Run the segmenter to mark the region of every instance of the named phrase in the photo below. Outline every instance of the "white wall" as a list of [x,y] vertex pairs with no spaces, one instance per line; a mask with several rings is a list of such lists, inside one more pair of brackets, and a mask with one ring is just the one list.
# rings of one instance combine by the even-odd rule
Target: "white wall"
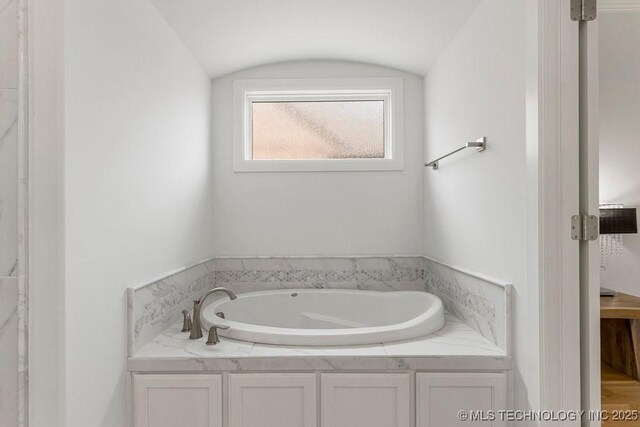
[[[214,215],[215,253],[221,255],[301,255],[324,254],[338,255],[361,254],[415,254],[422,252],[422,204],[423,112],[422,77],[382,67],[357,63],[326,61],[302,61],[276,64],[246,70],[214,80],[212,90],[214,174]],[[252,78],[404,77],[404,135],[405,171],[361,172],[321,172],[233,173],[233,142],[232,83],[234,79]]]
[[122,427],[126,425],[126,313],[125,288],[152,279],[177,268],[191,264],[212,255],[210,148],[210,81],[165,22],[149,0],[67,0],[65,6],[65,128],[65,275],[65,340],[66,426]]
[[29,3],[28,37],[31,42],[29,49],[29,147],[30,151],[29,168],[29,289],[28,360],[29,426],[65,427],[64,416],[64,299],[64,153],[63,52],[63,0],[34,0]]
[[[599,14],[600,89],[600,200],[604,203],[621,203],[628,207],[640,208],[640,50],[640,12],[611,12]],[[601,271],[601,282],[603,286],[615,289],[627,293],[640,296],[640,235],[626,235],[624,239],[624,249],[621,255],[607,256],[604,260],[605,269]]]
[[526,326],[526,226],[525,95],[525,0],[483,0],[454,40],[425,77],[425,117],[426,139],[425,158],[430,160],[481,136],[487,136],[488,149],[480,154],[469,149],[441,162],[439,171],[425,170],[424,178],[425,196],[425,251],[427,255],[446,263],[514,283],[515,289],[515,351],[518,368],[515,377],[517,406],[524,407],[528,405],[523,375],[527,351]]

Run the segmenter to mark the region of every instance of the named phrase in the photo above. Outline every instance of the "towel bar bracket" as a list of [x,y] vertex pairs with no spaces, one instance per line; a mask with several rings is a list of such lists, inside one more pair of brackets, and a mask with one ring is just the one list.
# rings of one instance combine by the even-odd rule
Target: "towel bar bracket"
[[456,153],[465,149],[470,148],[476,148],[476,152],[483,152],[486,148],[486,137],[482,137],[473,142],[468,142],[462,147],[455,150],[432,161],[424,164],[427,166],[431,166],[433,170],[439,170],[439,161]]

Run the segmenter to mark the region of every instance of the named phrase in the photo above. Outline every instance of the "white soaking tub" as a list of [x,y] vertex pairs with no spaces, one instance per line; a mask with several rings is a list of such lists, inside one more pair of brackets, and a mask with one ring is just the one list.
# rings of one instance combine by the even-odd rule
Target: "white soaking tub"
[[[387,292],[325,289],[315,290],[304,289],[300,290],[276,290],[238,294],[238,298],[232,301],[225,297],[208,305],[202,312],[202,325],[208,329],[212,323],[230,325],[229,329],[219,331],[220,335],[239,340],[269,344],[303,346],[357,345],[381,343],[420,337],[437,331],[444,326],[443,304],[439,298],[426,292],[408,291]],[[218,317],[216,313],[224,313],[224,319]]]

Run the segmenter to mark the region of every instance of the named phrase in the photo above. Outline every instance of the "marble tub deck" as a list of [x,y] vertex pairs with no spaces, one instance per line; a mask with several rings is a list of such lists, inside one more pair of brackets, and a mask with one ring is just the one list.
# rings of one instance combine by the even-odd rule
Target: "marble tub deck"
[[205,346],[206,337],[199,340],[189,340],[187,333],[180,332],[182,322],[175,323],[144,346],[128,359],[128,370],[136,372],[225,371],[298,371],[321,370],[505,370],[511,369],[511,357],[498,347],[455,317],[446,314],[446,324],[439,332],[416,339],[382,344],[341,347],[293,347],[244,342],[221,337],[221,342],[215,346]]

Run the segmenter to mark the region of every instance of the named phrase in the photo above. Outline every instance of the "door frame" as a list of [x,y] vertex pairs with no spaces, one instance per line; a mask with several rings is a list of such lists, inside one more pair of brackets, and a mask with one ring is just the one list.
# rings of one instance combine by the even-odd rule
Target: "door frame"
[[[527,2],[527,140],[528,219],[527,265],[529,336],[539,338],[532,346],[528,371],[523,366],[523,373],[529,376],[527,380],[529,403],[532,409],[557,410],[581,409],[580,367],[579,243],[570,239],[570,217],[579,213],[579,24],[570,19],[570,0],[535,0]],[[579,422],[568,422],[562,425],[579,425]]]

